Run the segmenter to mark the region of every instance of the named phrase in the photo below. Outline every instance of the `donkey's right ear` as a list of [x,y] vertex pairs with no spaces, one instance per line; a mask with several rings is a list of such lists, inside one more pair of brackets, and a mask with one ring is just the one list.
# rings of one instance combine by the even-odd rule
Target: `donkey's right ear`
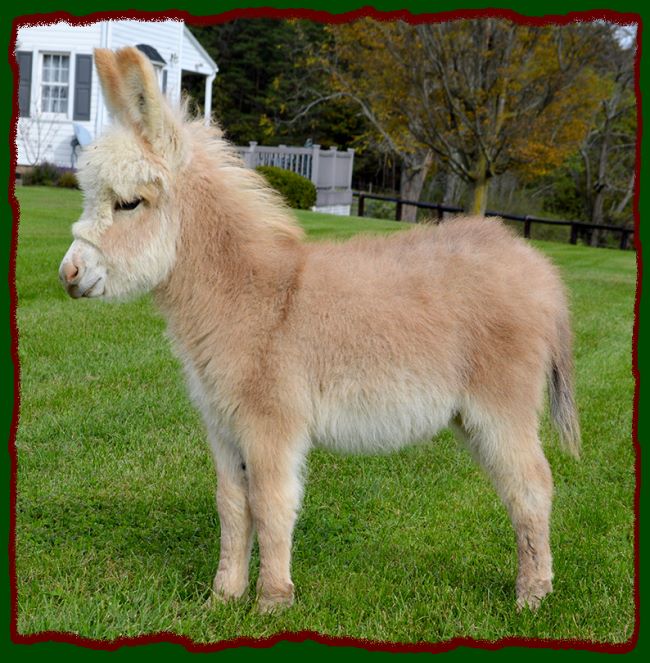
[[124,85],[117,63],[117,59],[113,50],[102,48],[96,48],[94,51],[94,59],[105,101],[110,113],[123,122],[127,119],[125,116],[127,112],[127,104]]

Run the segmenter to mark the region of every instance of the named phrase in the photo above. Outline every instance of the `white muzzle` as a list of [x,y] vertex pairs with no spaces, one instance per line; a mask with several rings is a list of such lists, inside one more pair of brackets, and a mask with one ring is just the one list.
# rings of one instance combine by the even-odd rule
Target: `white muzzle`
[[83,240],[75,240],[68,249],[61,263],[59,270],[59,279],[70,296],[74,298],[89,297],[98,297],[104,295],[107,271],[102,261],[102,255],[93,245]]

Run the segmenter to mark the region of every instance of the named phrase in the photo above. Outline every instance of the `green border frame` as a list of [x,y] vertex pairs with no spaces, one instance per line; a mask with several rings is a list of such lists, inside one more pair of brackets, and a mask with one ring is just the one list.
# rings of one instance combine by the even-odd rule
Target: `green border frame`
[[[553,0],[505,0],[499,1],[442,0],[434,4],[431,0],[356,2],[349,0],[297,0],[293,2],[246,2],[242,0],[190,0],[170,5],[150,0],[141,0],[136,8],[127,0],[105,0],[94,7],[80,0],[68,0],[64,2],[24,0],[18,9],[6,11],[0,28],[8,56],[0,68],[3,88],[9,96],[13,95],[13,75],[10,65],[13,22],[22,17],[63,12],[76,16],[107,12],[153,12],[162,14],[177,9],[199,18],[236,10],[257,8],[321,10],[336,14],[372,7],[379,11],[409,10],[413,15],[485,9],[513,10],[527,17],[554,16],[560,18],[568,13],[587,11],[594,13],[612,11],[638,14],[643,24],[650,15],[650,9],[641,7],[631,0],[607,3],[583,0],[574,0],[570,3]],[[43,657],[64,655],[75,661],[95,657],[114,656],[126,661],[144,656],[184,658],[195,655],[179,644],[159,643],[122,647],[113,652],[100,651],[76,644],[52,642],[29,644],[15,644],[10,637],[11,602],[8,582],[6,582],[0,612],[0,620],[4,626],[0,643],[0,651],[10,660],[37,660]],[[332,646],[307,640],[303,642],[280,642],[269,648],[243,646],[214,652],[224,661],[261,660],[286,660],[290,657],[309,658],[350,657],[357,661],[413,656],[414,652],[369,651],[351,646]],[[12,327],[10,276],[0,286],[0,298],[7,323],[0,325],[0,342],[3,369],[0,373],[0,388],[5,395],[0,404],[1,427],[7,432],[7,452],[1,462],[3,484],[10,496],[10,471],[11,429],[14,416],[14,374],[11,331]],[[7,143],[7,158],[1,162],[6,171],[7,195],[2,204],[5,212],[0,243],[0,271],[8,275],[15,222],[11,202],[11,144]],[[462,647],[444,654],[456,661],[459,657],[484,658],[498,655],[512,660],[522,655],[538,661],[552,652],[548,648],[529,648],[524,651],[518,646],[493,651]],[[640,301],[642,262],[640,247],[646,235],[639,221],[637,237],[638,258],[636,350],[638,377],[646,361],[646,354],[638,342],[643,321],[647,315],[645,303]],[[635,408],[635,428],[637,435],[638,489],[643,486],[647,468],[640,463],[640,444],[649,418],[637,401]],[[641,143],[637,168],[639,193],[643,191],[649,179],[641,166],[648,147],[642,135],[641,123],[639,133]],[[650,653],[642,628],[643,622],[641,612],[638,616],[640,627],[636,647],[624,656],[636,658]],[[7,499],[7,505],[2,511],[2,549],[9,551],[11,504]],[[552,654],[566,661],[568,656],[583,660],[603,655],[599,651],[555,650]],[[648,78],[647,58],[642,57],[639,68],[639,97],[642,102]],[[3,125],[10,135],[13,107],[7,103],[1,109]],[[638,548],[640,595],[644,586],[640,555],[643,550],[643,532],[639,526]],[[3,576],[9,580],[9,555],[2,559]],[[642,218],[644,196],[638,197],[638,220]],[[638,520],[643,506],[644,493],[640,490]]]

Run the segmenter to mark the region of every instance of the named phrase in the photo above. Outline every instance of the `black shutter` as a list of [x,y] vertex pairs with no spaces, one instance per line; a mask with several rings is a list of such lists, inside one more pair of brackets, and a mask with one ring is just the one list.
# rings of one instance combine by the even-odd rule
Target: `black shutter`
[[90,120],[91,94],[92,72],[92,55],[76,55],[75,78],[74,96],[73,109],[73,120],[86,121]]
[[19,115],[22,117],[29,117],[30,111],[32,71],[32,52],[22,52],[18,51],[16,54],[19,71]]
[[168,73],[166,69],[165,68],[162,72],[162,93],[166,95],[167,89],[167,77]]

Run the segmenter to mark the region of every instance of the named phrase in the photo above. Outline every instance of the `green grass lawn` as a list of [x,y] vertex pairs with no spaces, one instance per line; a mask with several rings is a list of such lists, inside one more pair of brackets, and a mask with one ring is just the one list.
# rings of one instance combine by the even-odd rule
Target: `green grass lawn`
[[[18,458],[17,543],[18,631],[25,634],[48,630],[104,639],[169,631],[203,642],[310,629],[322,634],[398,642],[439,642],[459,635],[489,640],[512,636],[620,642],[631,637],[634,623],[633,577],[634,455],[631,432],[633,388],[631,358],[635,269],[634,253],[550,243],[537,243],[561,268],[571,292],[576,338],[577,386],[585,449],[580,463],[562,454],[545,418],[542,432],[556,485],[552,530],[556,590],[535,614],[515,611],[515,538],[505,512],[486,478],[446,432],[430,444],[385,457],[342,457],[319,451],[311,453],[305,501],[295,534],[293,573],[297,591],[295,606],[281,614],[258,616],[252,602],[204,609],[218,560],[219,526],[214,499],[215,473],[199,419],[187,400],[179,366],[170,353],[163,322],[147,297],[123,305],[68,298],[57,281],[58,264],[70,242],[69,227],[81,211],[79,191],[18,187],[21,210],[17,263],[19,349],[21,364],[21,412],[16,444]],[[390,231],[404,226],[393,222],[303,213],[297,215],[312,237],[345,237],[361,231]],[[251,598],[257,573],[252,571]]]

